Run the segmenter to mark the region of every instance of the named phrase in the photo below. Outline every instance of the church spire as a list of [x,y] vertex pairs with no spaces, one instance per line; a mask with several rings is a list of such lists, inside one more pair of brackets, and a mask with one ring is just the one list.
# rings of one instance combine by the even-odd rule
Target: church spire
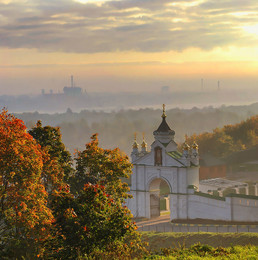
[[134,140],[133,145],[133,149],[137,149],[138,151],[138,146],[139,146],[136,139],[137,135],[138,134],[134,133]]
[[136,160],[138,158],[139,152],[138,148],[139,146],[136,139],[136,133],[134,133],[134,141],[132,147],[133,148],[131,154],[132,161]]
[[190,147],[187,142],[188,142],[188,137],[189,136],[185,135],[185,141],[183,145],[183,156],[186,158],[190,157],[189,156]]
[[166,118],[165,109],[165,104],[163,104],[163,113],[161,117],[165,119]]
[[166,121],[166,117],[167,117],[165,110],[165,104],[163,104],[163,110],[161,118],[162,116],[162,121],[157,130],[153,132],[155,139],[158,140],[162,143],[168,143],[172,140],[174,139],[175,131],[170,128]]
[[157,130],[154,132],[154,136],[156,131],[157,132],[159,132],[172,134],[174,135],[175,133],[169,126],[166,121],[166,116],[167,118],[165,111],[165,104],[163,104],[163,112],[161,118],[162,116],[162,121],[160,125]]
[[142,147],[141,152],[146,153],[147,151],[147,143],[145,141],[145,137],[143,132],[142,136],[143,134],[143,141],[141,145],[141,149]]

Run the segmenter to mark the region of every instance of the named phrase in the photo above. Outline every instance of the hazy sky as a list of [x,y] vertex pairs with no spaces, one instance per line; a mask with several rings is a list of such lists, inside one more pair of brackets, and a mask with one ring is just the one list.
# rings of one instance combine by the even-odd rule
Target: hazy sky
[[164,0],[115,0],[111,1],[83,0],[0,0],[0,95],[6,94],[39,93],[42,88],[47,90],[61,91],[64,85],[68,85],[71,73],[75,76],[76,84],[90,91],[100,91],[159,90],[161,86],[168,85],[175,89],[200,89],[200,79],[204,77],[208,89],[216,88],[216,83],[219,79],[224,88],[242,88],[246,87],[254,89],[258,87],[258,0],[179,0],[174,1]]

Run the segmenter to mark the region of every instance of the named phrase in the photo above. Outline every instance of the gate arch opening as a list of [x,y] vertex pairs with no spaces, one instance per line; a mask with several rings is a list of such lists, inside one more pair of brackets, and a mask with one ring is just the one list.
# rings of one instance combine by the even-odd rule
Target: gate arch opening
[[158,217],[162,215],[170,214],[170,198],[169,194],[171,193],[171,189],[170,186],[167,181],[161,178],[156,178],[151,181],[149,185],[150,203],[150,217],[153,218]]

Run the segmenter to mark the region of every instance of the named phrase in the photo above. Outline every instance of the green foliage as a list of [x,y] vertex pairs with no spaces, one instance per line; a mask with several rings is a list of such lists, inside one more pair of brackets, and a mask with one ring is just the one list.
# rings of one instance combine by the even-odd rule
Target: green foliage
[[137,252],[143,252],[144,248],[138,233],[135,232],[136,226],[132,222],[132,216],[127,208],[119,200],[115,200],[111,195],[107,194],[104,186],[99,185],[85,184],[84,188],[75,197],[67,191],[61,191],[56,194],[53,203],[53,209],[55,217],[55,228],[54,232],[58,233],[55,243],[51,243],[56,245],[51,248],[50,256],[56,259],[76,259],[103,255],[103,256],[111,256],[112,254],[121,255],[120,259],[130,259],[131,255]]
[[60,189],[60,191],[55,193],[52,202],[52,208],[55,219],[53,233],[58,235],[48,245],[49,250],[46,251],[46,257],[51,257],[55,259],[108,259],[115,254],[117,259],[130,259],[135,254],[140,255],[145,252],[144,244],[140,241],[140,234],[136,231],[136,227],[132,220],[132,216],[126,206],[124,206],[125,199],[129,197],[127,184],[121,181],[122,177],[128,177],[131,172],[132,165],[128,160],[127,156],[122,155],[119,149],[109,150],[100,148],[97,136],[96,134],[92,136],[92,141],[86,145],[86,150],[76,153],[76,170],[72,181],[73,195],[68,189]]
[[149,244],[149,248],[153,251],[160,251],[160,249],[165,247],[170,248],[171,246],[176,248],[180,247],[184,247],[188,248],[192,245],[200,242],[202,244],[207,244],[214,247],[228,247],[238,245],[243,245],[241,246],[250,245],[258,246],[258,233],[222,233],[200,232],[181,233],[177,232],[167,232],[163,233],[155,232],[141,232],[142,236],[142,240]]
[[77,168],[76,177],[82,177],[83,182],[74,182],[80,187],[73,196],[68,185],[63,182],[63,172],[70,173],[71,159],[69,154],[62,143],[59,129],[51,127],[42,127],[40,121],[30,132],[34,138],[26,132],[26,128],[22,121],[10,115],[4,110],[0,115],[0,243],[0,259],[108,259],[112,258],[121,259],[131,259],[136,255],[141,257],[146,251],[134,224],[129,210],[124,204],[129,189],[127,185],[121,181],[121,177],[128,177],[132,167],[127,158],[118,149],[106,150],[99,147],[97,135],[93,136],[85,151],[77,153]]
[[81,152],[78,151],[75,158],[76,162],[76,171],[74,177],[74,185],[72,189],[78,192],[83,188],[84,184],[90,183],[104,185],[106,188],[108,194],[113,196],[116,199],[123,201],[130,196],[128,194],[129,189],[126,183],[122,182],[121,178],[128,178],[131,173],[132,165],[129,161],[127,156],[122,154],[118,148],[112,150],[99,147],[98,135],[96,134],[91,137],[92,141],[86,144],[86,149]]
[[70,176],[71,176],[73,171],[72,164],[72,159],[70,153],[66,150],[65,146],[62,141],[61,137],[60,128],[58,127],[46,126],[42,127],[42,123],[39,119],[35,127],[28,131],[30,135],[34,136],[33,137],[37,142],[39,144],[47,150],[49,155],[51,159],[57,160],[58,164],[61,168],[64,174],[65,181],[68,181]]
[[149,256],[144,259],[182,259],[180,260],[189,259],[251,259],[257,259],[258,255],[258,247],[252,246],[232,246],[227,248],[221,247],[214,248],[214,247],[207,245],[203,245],[199,243],[193,245],[189,248],[182,247],[180,248],[163,248],[158,252],[154,253],[150,256]]

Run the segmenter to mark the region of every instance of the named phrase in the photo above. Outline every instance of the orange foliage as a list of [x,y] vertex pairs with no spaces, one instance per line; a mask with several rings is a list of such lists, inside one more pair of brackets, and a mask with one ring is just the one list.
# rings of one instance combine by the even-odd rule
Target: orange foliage
[[0,115],[0,202],[0,211],[6,222],[10,226],[15,228],[17,237],[26,238],[35,242],[41,241],[48,238],[48,233],[53,216],[47,205],[47,194],[42,183],[43,165],[46,155],[41,148],[26,131],[26,127],[22,121],[7,113],[4,109]]
[[256,145],[258,145],[258,116],[254,116],[242,122],[234,125],[227,125],[222,128],[218,128],[214,129],[212,133],[205,132],[198,135],[195,134],[188,138],[188,143],[191,144],[195,141],[199,144],[199,150],[201,154],[207,153],[211,153],[215,156],[220,157],[226,156],[234,152],[251,148]]

